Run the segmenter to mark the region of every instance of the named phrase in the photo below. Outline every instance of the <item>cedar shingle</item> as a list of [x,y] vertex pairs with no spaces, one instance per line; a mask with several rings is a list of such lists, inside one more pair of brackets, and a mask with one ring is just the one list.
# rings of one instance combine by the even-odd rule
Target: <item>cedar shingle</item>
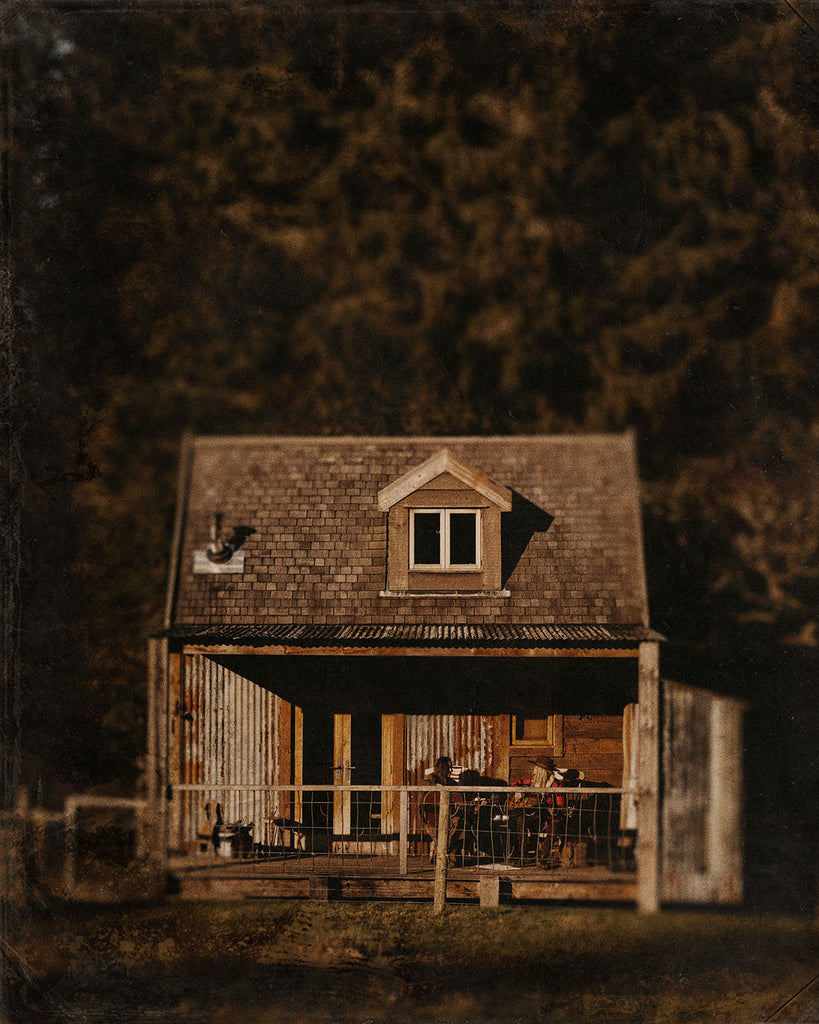
[[[184,522],[173,625],[249,623],[254,625],[335,622],[382,624],[401,621],[410,624],[557,623],[648,624],[639,523],[639,484],[632,436],[610,436],[507,438],[198,438],[193,442],[190,484]],[[503,586],[512,593],[508,599],[460,596],[380,598],[386,579],[386,522],[375,501],[379,490],[444,447],[521,498],[553,518],[548,530],[531,533],[524,547],[516,537],[505,553]],[[234,528],[249,527],[255,531],[244,540],[245,573],[214,576],[192,574],[193,551],[207,547],[211,513],[220,511],[228,537]],[[527,526],[515,505],[502,519],[506,539]]]

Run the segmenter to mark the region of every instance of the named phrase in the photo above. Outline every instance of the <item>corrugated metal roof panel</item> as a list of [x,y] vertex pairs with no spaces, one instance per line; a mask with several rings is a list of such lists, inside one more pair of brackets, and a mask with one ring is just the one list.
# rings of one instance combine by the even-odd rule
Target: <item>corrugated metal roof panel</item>
[[201,644],[295,644],[307,646],[335,645],[360,646],[395,644],[433,646],[564,646],[568,644],[601,646],[632,645],[641,641],[663,639],[660,635],[641,626],[615,626],[572,624],[527,626],[499,625],[489,623],[465,627],[451,624],[409,625],[319,625],[303,624],[239,626],[187,625],[164,631],[161,635],[174,639]]

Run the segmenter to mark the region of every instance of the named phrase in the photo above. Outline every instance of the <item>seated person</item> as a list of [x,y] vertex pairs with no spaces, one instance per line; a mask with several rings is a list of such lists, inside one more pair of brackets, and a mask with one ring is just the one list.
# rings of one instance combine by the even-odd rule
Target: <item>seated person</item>
[[433,774],[429,778],[430,782],[437,785],[455,785],[452,775],[453,763],[450,757],[442,756],[436,760]]
[[493,859],[502,855],[505,845],[505,830],[502,818],[503,806],[506,801],[506,795],[493,793],[493,787],[506,786],[506,781],[486,776],[473,769],[468,769],[461,773],[459,785],[465,787],[482,786],[490,789],[464,794],[465,806],[465,830],[464,848],[466,853],[478,856],[484,855]]
[[[439,793],[431,791],[422,795],[420,802],[420,816],[425,833],[430,837],[430,862],[434,862],[437,839],[440,799]],[[457,837],[463,837],[463,798],[461,794],[453,794],[450,803],[449,838],[450,857]],[[433,786],[455,786],[452,776],[452,759],[446,756],[441,756],[436,760],[434,772],[428,777]]]
[[562,794],[543,794],[526,790],[559,789],[563,784],[563,774],[557,770],[552,757],[542,756],[531,761],[533,769],[531,778],[520,782],[521,792],[510,794],[507,804],[510,855],[523,862],[528,854],[538,854],[539,849],[551,846],[551,837],[556,823],[563,819],[566,799]]

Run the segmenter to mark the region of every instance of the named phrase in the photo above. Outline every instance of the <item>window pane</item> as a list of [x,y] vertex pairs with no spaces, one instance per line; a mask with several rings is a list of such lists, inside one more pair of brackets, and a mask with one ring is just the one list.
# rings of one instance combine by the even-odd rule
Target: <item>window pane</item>
[[450,517],[450,564],[457,565],[475,565],[477,561],[476,534],[476,512],[451,512]]
[[413,564],[437,565],[441,564],[441,517],[439,512],[427,513],[416,512],[413,517],[414,521],[414,535]]

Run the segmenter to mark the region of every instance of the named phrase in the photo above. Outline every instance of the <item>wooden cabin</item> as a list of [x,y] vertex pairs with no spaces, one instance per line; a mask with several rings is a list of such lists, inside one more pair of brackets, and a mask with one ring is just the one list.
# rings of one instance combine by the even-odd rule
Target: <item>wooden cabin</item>
[[[418,851],[421,837],[412,822],[401,824],[402,788],[424,786],[438,757],[449,756],[457,768],[511,786],[532,775],[532,762],[547,755],[592,787],[617,791],[615,843],[637,845],[619,891],[649,911],[666,902],[737,902],[741,897],[741,706],[729,699],[660,679],[659,636],[649,626],[635,442],[630,434],[599,436],[473,437],[196,437],[184,441],[165,626],[151,641],[150,763],[164,851],[169,857],[204,848],[200,807],[219,799],[220,822],[252,823],[254,849],[305,848],[304,833],[316,827],[316,792],[328,793],[324,813],[332,842],[322,850],[361,851],[362,836],[388,856],[410,829],[409,856]],[[610,899],[612,872],[559,888],[552,880],[519,893]],[[272,872],[259,892],[277,893]]]

